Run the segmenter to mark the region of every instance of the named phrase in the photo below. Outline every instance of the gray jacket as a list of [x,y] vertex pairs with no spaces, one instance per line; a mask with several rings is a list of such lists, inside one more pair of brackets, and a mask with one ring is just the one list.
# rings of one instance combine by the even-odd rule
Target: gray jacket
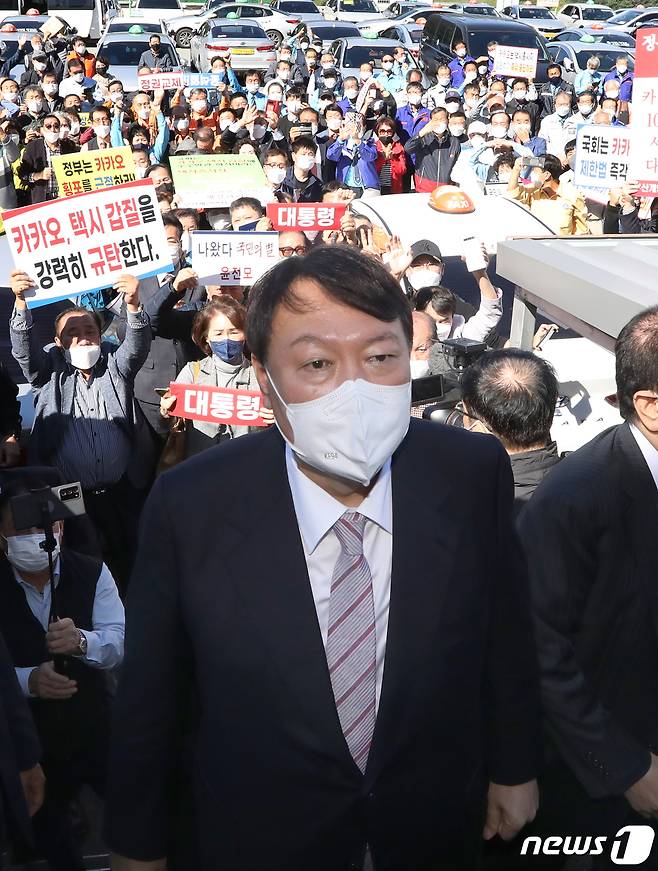
[[0,210],[15,208],[17,204],[16,193],[14,183],[12,165],[20,157],[19,138],[17,134],[11,134],[0,146]]
[[[253,368],[245,359],[241,367],[234,367],[217,360],[211,355],[200,361],[188,363],[181,371],[176,379],[177,383],[209,385],[254,391],[260,390]],[[260,428],[251,428],[247,426],[230,426],[202,421],[186,420],[185,456],[189,457],[221,441],[245,435]],[[198,376],[195,370],[198,366]]]
[[[10,333],[12,353],[35,394],[35,418],[29,444],[30,463],[51,464],[67,428],[73,408],[75,370],[66,360],[61,349],[54,344],[41,348],[32,329],[32,317],[28,310],[25,315],[15,309],[10,320]],[[103,342],[101,356],[94,368],[94,377],[98,380],[109,417],[124,430],[130,439],[137,443],[138,422],[135,412],[133,394],[133,381],[149,352],[151,337],[148,316],[142,312],[131,317],[126,330],[125,341],[118,347]],[[141,486],[146,472],[145,456],[136,451],[127,473],[135,486]]]

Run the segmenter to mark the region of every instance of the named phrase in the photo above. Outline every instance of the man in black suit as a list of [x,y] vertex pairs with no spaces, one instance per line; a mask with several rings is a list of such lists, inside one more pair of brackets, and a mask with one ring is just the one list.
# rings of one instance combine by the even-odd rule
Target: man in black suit
[[[658,807],[658,585],[656,576],[658,545],[658,307],[638,314],[621,332],[615,346],[619,410],[626,423],[607,430],[556,466],[541,484],[521,516],[520,533],[528,556],[549,748],[542,786],[542,808],[536,824],[539,834],[601,835],[609,838],[598,867],[608,868],[612,840],[620,828],[628,824],[656,825]],[[658,845],[654,845],[652,856],[641,868],[658,868]],[[560,868],[565,857],[542,861]],[[527,864],[543,868],[538,856]]]
[[535,814],[537,803],[538,688],[523,563],[512,521],[513,486],[508,458],[497,439],[410,419],[411,312],[399,285],[379,262],[349,247],[320,246],[304,257],[285,258],[252,289],[246,336],[266,404],[274,409],[277,426],[200,455],[158,479],[144,516],[140,550],[129,595],[126,657],[115,713],[107,828],[116,871],[159,871],[164,865],[176,796],[173,786],[190,691],[198,693],[194,770],[200,870],[211,871],[362,871],[474,871],[483,837],[511,837]]
[[43,803],[45,779],[40,765],[41,749],[32,718],[21,692],[11,659],[4,640],[0,634],[0,869],[4,867],[3,856],[8,840],[15,837],[24,842],[29,842],[31,835],[29,817],[35,813]]

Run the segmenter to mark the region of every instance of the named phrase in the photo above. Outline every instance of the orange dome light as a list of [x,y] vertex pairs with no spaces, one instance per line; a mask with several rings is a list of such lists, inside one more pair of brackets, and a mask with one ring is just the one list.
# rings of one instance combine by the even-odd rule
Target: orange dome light
[[470,196],[458,188],[451,186],[443,185],[434,189],[430,195],[429,200],[430,207],[441,213],[450,214],[466,214],[475,212],[475,206]]

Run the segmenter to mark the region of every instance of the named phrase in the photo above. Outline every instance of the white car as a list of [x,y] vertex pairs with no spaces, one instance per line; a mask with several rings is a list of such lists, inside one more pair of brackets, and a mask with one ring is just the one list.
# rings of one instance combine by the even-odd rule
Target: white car
[[243,18],[256,21],[265,31],[272,42],[278,47],[285,37],[289,36],[300,23],[300,18],[289,14],[284,14],[267,6],[256,3],[246,3],[242,2],[226,3],[214,2],[210,1],[202,11],[173,18],[169,17],[166,21],[167,31],[174,40],[177,46],[185,48],[189,47],[193,36],[203,24],[211,19],[236,18]]
[[551,39],[558,35],[561,31],[565,29],[565,25],[548,9],[540,6],[506,6],[502,11],[503,15],[523,23],[532,27],[546,39]]
[[588,26],[595,23],[601,23],[605,22],[612,17],[613,13],[612,8],[606,5],[591,3],[572,3],[564,6],[558,14],[558,18],[567,27],[571,28]]
[[339,20],[353,22],[361,22],[379,15],[379,10],[373,0],[329,0],[322,9],[327,20]]
[[232,69],[237,72],[253,69],[265,72],[276,59],[276,53],[274,45],[258,22],[243,19],[239,21],[227,20],[211,20],[206,22],[193,37],[190,44],[190,66],[200,72],[208,72],[211,67],[211,62],[216,56],[230,53]]
[[629,9],[623,9],[616,13],[605,22],[605,27],[609,27],[628,32],[634,35],[638,27],[650,23],[653,27],[658,17],[658,7],[653,6],[642,9],[637,8]]
[[120,18],[133,19],[138,22],[143,18],[151,21],[170,18],[183,12],[183,7],[180,0],[135,0],[127,10],[121,10]]

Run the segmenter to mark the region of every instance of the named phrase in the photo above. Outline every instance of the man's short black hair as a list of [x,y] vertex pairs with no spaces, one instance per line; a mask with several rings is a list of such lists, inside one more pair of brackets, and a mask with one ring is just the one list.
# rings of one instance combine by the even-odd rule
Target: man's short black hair
[[400,320],[408,343],[411,349],[413,331],[411,310],[399,283],[386,269],[381,262],[346,245],[325,245],[314,248],[306,256],[287,258],[281,261],[254,284],[250,294],[246,330],[247,343],[253,354],[262,362],[266,362],[275,312],[280,304],[292,310],[300,310],[300,303],[294,292],[295,283],[302,281],[311,281],[317,284],[334,300],[385,322]]
[[183,226],[178,218],[174,213],[170,212],[162,215],[162,221],[164,226],[171,226],[175,228],[178,232],[179,238],[182,237],[183,230]]
[[565,171],[561,161],[557,156],[550,154],[545,154],[543,157],[543,167],[545,171],[549,172],[553,180],[557,181]]
[[441,285],[439,285],[432,290],[431,296],[425,307],[431,306],[432,310],[438,315],[445,317],[449,315],[454,316],[456,309],[456,296],[451,290]]
[[239,208],[246,206],[256,210],[262,217],[265,213],[263,206],[259,200],[253,197],[239,197],[229,205],[229,212],[232,217],[233,212]]
[[615,349],[616,357],[616,378],[619,409],[621,416],[624,420],[633,420],[636,416],[633,400],[636,391],[645,390],[658,392],[658,305],[641,312],[625,325],[618,336]]
[[507,449],[522,450],[547,446],[550,440],[550,432],[558,396],[558,384],[555,372],[550,364],[533,353],[516,349],[506,349],[488,352],[464,371],[461,382],[462,398],[465,408],[486,425],[500,440]]

